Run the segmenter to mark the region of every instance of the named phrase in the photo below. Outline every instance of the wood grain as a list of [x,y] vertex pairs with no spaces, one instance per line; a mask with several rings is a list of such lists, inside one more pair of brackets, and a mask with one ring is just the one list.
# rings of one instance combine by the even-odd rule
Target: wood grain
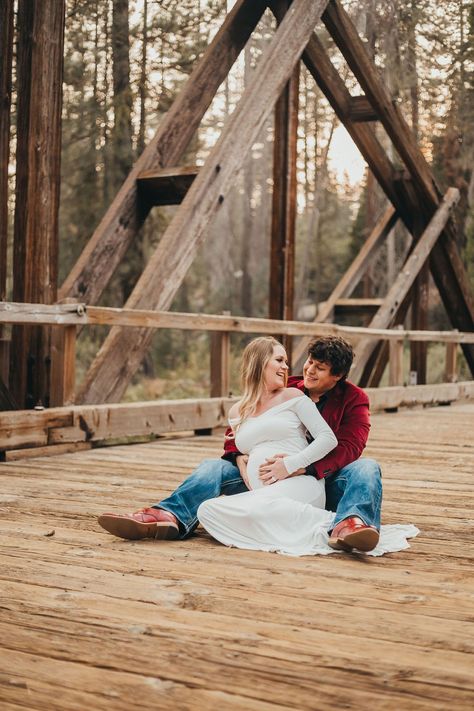
[[85,708],[123,711],[137,705],[168,711],[179,709],[259,711],[322,711],[328,708],[438,711],[471,709],[474,702],[472,601],[474,589],[471,510],[474,499],[472,429],[465,424],[474,420],[474,405],[460,403],[454,406],[374,415],[367,454],[382,463],[384,486],[384,523],[415,523],[422,531],[406,551],[378,558],[350,555],[296,558],[224,548],[203,532],[183,542],[120,541],[100,530],[95,517],[104,510],[127,511],[157,501],[173,489],[201,459],[220,455],[223,436],[166,438],[155,442],[0,464],[0,574],[2,597],[0,612],[0,703],[2,710],[81,711]]

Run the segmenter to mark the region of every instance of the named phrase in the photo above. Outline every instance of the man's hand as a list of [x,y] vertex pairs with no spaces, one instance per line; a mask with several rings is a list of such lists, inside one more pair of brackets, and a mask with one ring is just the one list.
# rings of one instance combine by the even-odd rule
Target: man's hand
[[238,455],[236,458],[236,464],[239,470],[241,476],[247,488],[247,489],[251,490],[251,488],[248,477],[247,470],[247,463],[249,458],[248,455]]
[[303,468],[299,469],[291,474],[289,474],[282,460],[287,454],[283,453],[273,455],[273,457],[267,458],[265,462],[260,465],[259,470],[259,477],[264,485],[270,485],[280,480],[305,473],[306,470]]

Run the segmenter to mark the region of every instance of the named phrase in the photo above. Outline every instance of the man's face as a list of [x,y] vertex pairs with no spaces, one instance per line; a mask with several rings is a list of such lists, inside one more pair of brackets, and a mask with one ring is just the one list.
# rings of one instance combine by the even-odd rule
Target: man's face
[[304,385],[310,394],[321,395],[332,389],[343,375],[335,375],[331,374],[331,366],[327,363],[313,359],[311,355],[309,355],[303,366],[303,371]]

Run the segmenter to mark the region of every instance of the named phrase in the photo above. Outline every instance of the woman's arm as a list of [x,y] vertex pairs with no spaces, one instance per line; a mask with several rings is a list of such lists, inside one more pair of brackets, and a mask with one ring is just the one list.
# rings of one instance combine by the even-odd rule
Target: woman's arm
[[313,437],[313,441],[305,448],[300,452],[288,456],[282,459],[288,473],[291,474],[301,468],[306,467],[312,463],[317,461],[324,457],[337,446],[338,442],[336,437],[331,429],[319,412],[315,404],[306,395],[295,399],[294,410],[303,424]]

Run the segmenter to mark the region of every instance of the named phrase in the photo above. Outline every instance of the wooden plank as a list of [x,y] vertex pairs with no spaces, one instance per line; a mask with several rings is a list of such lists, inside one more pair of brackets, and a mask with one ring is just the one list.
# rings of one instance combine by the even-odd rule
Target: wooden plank
[[[317,322],[324,322],[332,319],[333,311],[336,304],[341,298],[350,296],[359,282],[373,256],[395,225],[398,219],[395,209],[389,205],[379,219],[357,255],[340,280],[327,300],[318,308]],[[306,351],[309,341],[308,339],[301,339],[294,345],[294,363],[301,367],[302,361],[306,356]]]
[[76,371],[75,363],[76,361],[76,345],[77,327],[73,325],[69,326],[53,327],[52,332],[51,357],[51,396],[50,403],[52,407],[73,404],[75,399]]
[[378,121],[378,115],[365,95],[361,95],[359,96],[352,96],[349,107],[349,119],[355,123],[359,122]]
[[[169,307],[205,235],[205,230],[211,218],[221,206],[246,153],[252,145],[293,70],[328,0],[296,0],[292,4],[255,71],[252,82],[246,89],[237,107],[229,118],[220,137],[174,218],[167,229],[127,302],[127,307],[165,309]],[[120,400],[152,339],[152,332],[145,330],[131,334],[119,328],[112,330],[91,366],[77,398],[84,403]],[[127,352],[127,361],[123,361],[123,352]]]
[[48,457],[88,450],[92,448],[92,444],[87,442],[80,442],[73,442],[57,444],[52,444],[48,443],[46,446],[8,450],[5,453],[5,461],[9,462],[41,457]]
[[[459,199],[459,191],[455,188],[449,188],[439,208],[417,243],[401,272],[390,289],[385,299],[384,305],[380,308],[370,323],[370,327],[385,327],[390,323],[414,282],[417,275],[425,263],[443,228],[449,218],[450,212]],[[363,372],[367,361],[376,345],[373,341],[362,339],[356,347],[355,352],[356,365],[351,375],[357,383]]]
[[[0,305],[0,323],[36,323],[72,325],[117,325],[131,327],[164,328],[191,330],[226,331],[244,333],[278,333],[298,336],[305,335],[344,335],[348,337],[369,336],[390,340],[399,338],[399,334],[392,329],[370,329],[363,327],[341,326],[334,324],[293,321],[284,321],[225,315],[198,314],[174,312],[164,312],[136,309],[121,309],[106,307],[86,307],[80,304],[82,315],[67,307],[52,305],[5,303]],[[420,331],[404,330],[401,334],[405,340],[468,343],[474,343],[474,333],[454,331]]]
[[[381,122],[408,170],[413,182],[413,188],[418,198],[412,208],[413,215],[420,213],[426,226],[440,204],[440,193],[436,186],[432,172],[417,143],[413,134],[390,95],[354,26],[339,0],[330,0],[323,17],[323,21],[378,115]],[[453,223],[448,223],[430,258],[430,268],[448,314],[454,327],[468,331],[474,329],[474,299],[468,278],[457,248]],[[472,373],[474,374],[474,348],[466,345],[462,349]]]
[[[92,406],[73,406],[40,411],[21,411],[0,413],[0,450],[5,451],[36,447],[57,446],[61,444],[88,442],[95,443],[137,437],[150,437],[175,432],[211,429],[227,425],[227,412],[236,398],[212,398],[195,400],[156,401]],[[367,389],[373,410],[467,399],[474,397],[474,380],[464,382],[422,386],[410,386]]]
[[228,397],[230,386],[230,339],[228,331],[220,333],[212,333],[211,338],[210,363],[210,380],[211,384],[210,393],[210,397]]
[[189,78],[184,89],[167,113],[155,136],[138,160],[60,290],[60,297],[70,296],[82,299],[88,303],[96,303],[147,215],[148,207],[139,204],[137,197],[137,179],[144,171],[159,167],[164,168],[178,164],[221,83],[224,79],[256,26],[268,3],[263,0],[255,0],[250,3],[245,0],[238,0],[227,16],[225,21]]
[[434,385],[421,385],[374,388],[365,388],[370,400],[371,411],[375,411],[403,407],[412,407],[416,405],[431,405],[450,402],[457,400],[470,399],[474,398],[474,383],[470,381],[462,383],[446,383]]
[[181,203],[199,171],[198,166],[187,166],[143,171],[137,179],[137,182],[139,195],[144,197],[150,206],[176,205]]
[[446,382],[456,382],[458,378],[458,374],[457,359],[458,348],[457,344],[447,344],[446,347],[445,375]]
[[389,386],[396,386],[403,385],[404,361],[403,363],[404,347],[403,339],[395,341],[390,341],[389,346]]
[[[0,627],[4,663],[0,683],[0,700],[3,705],[54,711],[108,710],[136,705],[168,711],[188,708],[266,711],[298,709],[333,708],[409,709],[415,711],[471,710],[474,699],[472,672],[472,596],[473,592],[472,547],[458,537],[474,494],[471,472],[474,464],[470,434],[463,425],[472,414],[473,404],[375,416],[366,455],[380,459],[384,474],[384,523],[413,522],[422,529],[409,550],[375,559],[354,555],[297,558],[225,548],[200,531],[189,540],[172,543],[148,541],[132,543],[113,538],[98,529],[93,516],[109,508],[120,512],[154,501],[178,484],[188,470],[203,458],[220,456],[222,438],[162,440],[147,445],[113,448],[0,465],[1,482],[0,561],[3,612]],[[360,656],[360,639],[365,639],[365,654]],[[309,621],[308,608],[320,613]],[[307,605],[301,605],[302,589]]]

